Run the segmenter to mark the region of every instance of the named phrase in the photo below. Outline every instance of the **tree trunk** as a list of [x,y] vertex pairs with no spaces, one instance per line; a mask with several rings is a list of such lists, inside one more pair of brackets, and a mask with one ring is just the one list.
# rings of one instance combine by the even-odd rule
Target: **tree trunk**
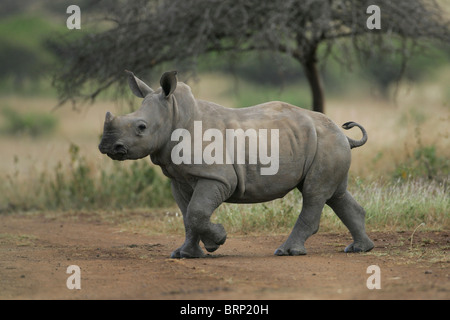
[[312,95],[312,99],[313,101],[312,106],[313,110],[318,112],[325,113],[324,99],[323,92],[322,82],[320,78],[320,75],[317,68],[316,61],[317,63],[316,54],[316,50],[313,50],[311,54],[309,54],[306,58],[301,61],[304,71],[309,83]]

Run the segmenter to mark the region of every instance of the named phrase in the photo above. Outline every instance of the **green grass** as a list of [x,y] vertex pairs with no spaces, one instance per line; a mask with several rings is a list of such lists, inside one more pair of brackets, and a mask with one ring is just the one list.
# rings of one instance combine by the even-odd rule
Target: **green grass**
[[[366,209],[366,226],[368,230],[410,230],[421,223],[425,223],[425,229],[434,230],[450,230],[450,200],[447,184],[423,180],[410,180],[405,182],[392,183],[374,182],[365,183],[354,181],[349,189],[353,196]],[[245,233],[285,233],[290,232],[300,212],[302,205],[301,195],[296,189],[282,199],[260,204],[248,205],[224,204],[216,211],[214,221],[222,223],[229,232]],[[346,231],[345,227],[329,206],[325,206],[321,218],[320,231]]]
[[[405,182],[387,183],[377,181],[365,183],[354,181],[349,189],[353,196],[364,208],[366,212],[366,228],[368,232],[375,231],[411,231],[423,224],[420,230],[439,231],[445,231],[450,229],[450,202],[448,188],[445,184],[423,180],[410,180]],[[213,223],[222,223],[229,234],[285,234],[290,233],[297,219],[302,207],[302,198],[299,191],[294,190],[283,198],[270,202],[255,204],[235,204],[223,203],[212,216]],[[155,214],[154,210],[144,211],[140,214],[122,221],[121,225],[125,230],[150,234],[167,232],[183,234],[184,230],[182,216],[176,208],[173,207]],[[322,213],[319,232],[349,232],[330,207],[325,206]],[[147,216],[142,213],[147,212]]]
[[[170,192],[170,182],[147,160],[135,161],[126,166],[121,162],[113,162],[111,168],[96,168],[79,154],[79,147],[73,144],[69,148],[70,163],[66,165],[59,163],[51,170],[29,175],[26,181],[17,180],[18,173],[6,176],[0,188],[0,213],[27,212],[69,212],[71,217],[76,216],[78,212],[110,223],[119,224],[128,230],[136,230],[148,233],[170,232],[183,233],[183,220]],[[450,230],[450,202],[447,178],[440,181],[418,177],[413,179],[402,179],[382,181],[365,181],[359,178],[351,179],[349,189],[353,196],[366,209],[366,225],[368,230],[412,230],[423,222],[427,230]],[[282,199],[258,204],[222,204],[212,216],[212,221],[223,224],[228,232],[244,234],[255,233],[287,233],[291,231],[302,207],[302,198],[299,191],[294,190]],[[329,207],[325,206],[322,214],[320,231],[346,231],[345,227]],[[110,211],[118,213],[111,217]]]
[[[114,162],[112,168],[96,168],[79,154],[79,147],[72,143],[69,148],[69,157],[70,161],[68,164],[59,162],[52,170],[45,170],[39,173],[28,174],[27,179],[23,181],[19,180],[19,171],[5,176],[0,187],[0,212],[18,212],[56,210],[61,211],[136,208],[145,207],[150,208],[170,206],[174,203],[171,193],[169,180],[159,174],[156,168],[150,164],[148,159],[133,162],[128,166],[118,162]],[[16,158],[16,163],[20,160]]]
[[[450,231],[450,202],[448,189],[445,185],[434,182],[414,180],[406,182],[393,183],[371,182],[367,183],[355,182],[349,188],[356,200],[366,209],[366,228],[367,232],[386,231],[413,231],[420,225],[420,230],[433,231]],[[52,219],[56,218],[61,219],[93,221],[108,223],[119,227],[121,231],[135,232],[145,234],[184,234],[183,218],[179,210],[173,202],[167,201],[164,205],[160,203],[153,208],[147,203],[137,202],[131,205],[128,200],[123,200],[128,196],[133,197],[132,192],[124,192],[122,200],[110,198],[117,202],[108,205],[102,204],[99,208],[77,209],[65,204],[61,210],[56,207],[37,210],[20,211],[24,214],[40,214]],[[285,234],[290,233],[299,215],[302,205],[302,196],[296,189],[282,199],[264,203],[254,204],[235,204],[223,203],[212,216],[213,223],[222,223],[229,234]],[[325,205],[321,218],[319,232],[348,232],[344,225],[329,207]],[[155,184],[150,184],[149,188],[155,188]]]
[[[450,227],[450,202],[448,186],[448,182],[439,182],[431,180],[419,179],[412,179],[407,181],[385,182],[376,181],[365,183],[359,182],[349,188],[355,199],[366,209],[366,223],[368,228],[379,230],[411,230],[421,223],[425,223],[426,229],[435,230],[448,230]],[[331,228],[338,223],[338,219],[330,211],[325,214],[330,218]]]

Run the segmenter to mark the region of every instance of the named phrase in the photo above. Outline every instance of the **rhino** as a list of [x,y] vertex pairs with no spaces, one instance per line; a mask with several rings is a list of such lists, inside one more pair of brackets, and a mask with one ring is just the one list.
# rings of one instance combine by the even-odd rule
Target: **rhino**
[[[222,224],[210,222],[210,217],[221,203],[259,203],[281,198],[297,187],[303,198],[302,208],[292,231],[285,242],[273,253],[278,256],[290,255],[294,256],[306,254],[305,241],[318,231],[321,213],[325,204],[329,205],[352,234],[353,242],[345,248],[345,252],[368,252],[375,246],[365,232],[365,211],[355,200],[347,189],[348,173],[351,161],[351,149],[364,145],[367,140],[367,132],[362,126],[354,122],[348,122],[343,125],[344,130],[357,126],[364,136],[358,141],[348,137],[324,114],[304,109],[284,102],[274,101],[240,109],[230,108],[195,98],[188,84],[177,81],[177,71],[164,72],[160,80],[160,88],[153,90],[130,71],[126,71],[130,89],[137,96],[143,99],[141,107],[137,111],[116,117],[110,112],[106,113],[99,151],[114,160],[138,159],[150,156],[152,162],[161,167],[163,174],[170,179],[172,194],[182,214],[185,230],[185,242],[171,253],[171,258],[200,258],[206,256],[200,245],[201,240],[207,252],[213,252],[226,242],[227,234]],[[191,150],[179,148],[182,142],[201,151],[211,147],[214,138],[227,137],[228,129],[243,132],[275,133],[275,139],[265,139],[267,145],[250,146],[250,142],[263,141],[261,134],[255,138],[249,134],[244,136],[244,150],[247,154],[240,161],[214,161],[199,157]],[[262,174],[262,169],[268,167],[268,162],[252,155],[259,148],[276,155],[271,174]],[[228,152],[230,148],[239,148],[223,141],[214,141],[217,151],[221,145]],[[174,160],[174,154],[187,161]],[[205,140],[206,132],[215,133]],[[191,134],[175,136],[174,132]],[[201,124],[201,133],[197,124]]]

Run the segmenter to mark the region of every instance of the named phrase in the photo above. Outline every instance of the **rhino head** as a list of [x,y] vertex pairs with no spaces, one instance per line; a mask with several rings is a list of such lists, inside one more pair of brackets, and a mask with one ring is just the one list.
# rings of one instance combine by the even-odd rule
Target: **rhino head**
[[131,90],[136,96],[144,99],[140,108],[136,112],[121,116],[115,116],[110,112],[106,113],[102,138],[99,147],[100,152],[107,155],[114,160],[140,159],[150,155],[164,145],[165,141],[170,135],[167,131],[171,129],[172,125],[167,122],[172,120],[171,114],[173,101],[172,96],[177,86],[176,71],[167,72],[163,74],[160,81],[161,89],[154,91],[146,84],[141,80],[134,76],[133,72],[127,71],[128,75],[128,83]]

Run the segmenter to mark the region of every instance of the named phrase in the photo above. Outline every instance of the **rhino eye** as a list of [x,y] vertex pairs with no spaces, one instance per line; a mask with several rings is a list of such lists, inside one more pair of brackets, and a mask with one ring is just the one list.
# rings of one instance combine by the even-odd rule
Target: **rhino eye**
[[142,135],[147,128],[147,127],[146,123],[141,122],[138,124],[137,125],[135,131],[136,129],[136,134],[138,135]]

